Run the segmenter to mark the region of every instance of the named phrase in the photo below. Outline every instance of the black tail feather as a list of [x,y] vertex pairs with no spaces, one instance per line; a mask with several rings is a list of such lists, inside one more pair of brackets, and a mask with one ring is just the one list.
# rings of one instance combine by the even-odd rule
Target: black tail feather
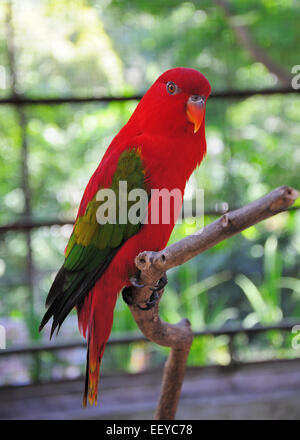
[[94,270],[89,272],[84,270],[74,271],[68,271],[62,266],[57,274],[48,294],[46,301],[46,305],[48,308],[40,324],[39,331],[41,331],[48,321],[53,317],[53,321],[50,334],[50,340],[56,328],[58,328],[57,332],[58,332],[63,322],[72,309],[76,306],[79,306],[83,301],[88,292],[92,289],[96,282],[101,276],[108,266],[119,248],[115,248],[101,266]]
[[65,271],[63,265],[58,272],[50,289],[46,299],[46,307],[48,307],[52,304],[63,289],[65,278]]

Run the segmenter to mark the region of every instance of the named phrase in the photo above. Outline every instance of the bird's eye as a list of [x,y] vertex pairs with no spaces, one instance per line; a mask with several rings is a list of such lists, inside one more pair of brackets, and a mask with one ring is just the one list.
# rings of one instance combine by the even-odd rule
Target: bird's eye
[[174,82],[170,81],[166,84],[166,86],[168,93],[173,94],[174,94],[178,91],[178,87],[177,86]]

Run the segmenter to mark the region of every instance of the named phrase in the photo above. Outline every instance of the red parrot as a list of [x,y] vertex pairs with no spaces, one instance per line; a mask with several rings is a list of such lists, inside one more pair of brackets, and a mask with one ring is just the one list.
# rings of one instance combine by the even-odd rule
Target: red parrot
[[101,203],[96,196],[100,189],[112,189],[118,195],[120,181],[126,181],[128,193],[131,189],[144,189],[149,196],[148,209],[148,219],[152,208],[151,190],[164,188],[168,190],[179,189],[183,197],[186,183],[196,166],[200,164],[206,152],[205,127],[205,105],[211,89],[209,82],[204,75],[194,69],[178,67],[167,71],[158,78],[141,100],[129,120],[112,141],[84,191],[72,233],[65,251],[65,260],[54,281],[47,296],[46,304],[48,308],[41,322],[40,331],[52,316],[51,337],[55,329],[59,329],[69,312],[75,307],[77,308],[79,330],[87,340],[87,357],[85,389],[83,403],[97,404],[99,373],[100,364],[113,322],[113,313],[118,294],[125,287],[130,287],[132,278],[136,273],[134,259],[141,251],[148,250],[159,251],[166,246],[176,221],[175,215],[171,216],[168,225],[161,221],[135,224],[128,222],[124,225],[120,222],[101,224],[97,221],[97,211]]

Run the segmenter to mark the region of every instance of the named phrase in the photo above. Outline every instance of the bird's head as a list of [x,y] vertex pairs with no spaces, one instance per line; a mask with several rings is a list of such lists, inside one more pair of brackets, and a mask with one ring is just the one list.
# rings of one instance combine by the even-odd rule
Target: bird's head
[[211,89],[209,82],[203,74],[193,69],[188,68],[178,67],[167,71],[162,74],[149,89],[142,99],[134,113],[134,118],[142,132],[152,134],[159,134],[163,133],[171,138],[189,135],[197,137],[204,133],[204,124],[206,101],[210,93]]

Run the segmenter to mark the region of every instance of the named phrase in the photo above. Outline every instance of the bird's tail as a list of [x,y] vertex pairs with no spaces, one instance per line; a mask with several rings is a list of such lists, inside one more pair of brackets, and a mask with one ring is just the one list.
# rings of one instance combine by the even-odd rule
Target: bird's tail
[[85,387],[83,401],[83,405],[86,407],[88,401],[90,405],[97,405],[98,395],[99,374],[101,361],[107,341],[110,335],[113,321],[113,313],[117,297],[117,294],[102,288],[100,279],[89,294],[81,308],[78,311],[78,315],[79,329],[87,339],[87,353],[86,372]]
[[98,385],[99,381],[100,365],[105,345],[98,349],[95,337],[92,333],[88,340],[87,354],[86,369],[85,386],[83,400],[83,406],[86,407],[88,401],[90,405],[97,405],[98,395]]

